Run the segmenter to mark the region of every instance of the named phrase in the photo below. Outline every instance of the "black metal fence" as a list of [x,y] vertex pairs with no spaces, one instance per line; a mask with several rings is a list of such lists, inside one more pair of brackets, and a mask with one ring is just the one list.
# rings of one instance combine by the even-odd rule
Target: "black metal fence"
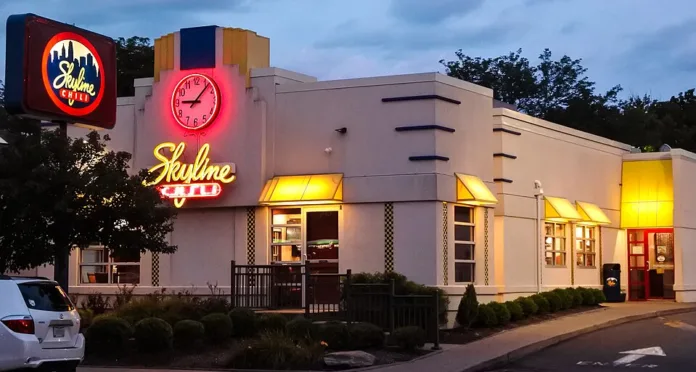
[[304,310],[305,317],[317,320],[337,320],[350,322],[368,322],[379,326],[390,333],[398,328],[408,326],[417,326],[425,330],[428,341],[439,347],[439,298],[437,294],[429,295],[396,295],[394,282],[362,284],[352,283],[350,270],[343,274],[312,273],[310,265],[237,265],[233,260],[231,266],[231,303],[233,307],[273,310]]

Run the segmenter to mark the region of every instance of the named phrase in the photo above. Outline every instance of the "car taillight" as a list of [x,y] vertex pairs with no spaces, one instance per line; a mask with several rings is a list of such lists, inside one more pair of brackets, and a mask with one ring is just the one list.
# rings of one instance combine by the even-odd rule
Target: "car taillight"
[[2,323],[6,326],[11,330],[17,333],[26,334],[34,334],[35,332],[34,322],[33,319],[15,319],[13,320],[2,320]]

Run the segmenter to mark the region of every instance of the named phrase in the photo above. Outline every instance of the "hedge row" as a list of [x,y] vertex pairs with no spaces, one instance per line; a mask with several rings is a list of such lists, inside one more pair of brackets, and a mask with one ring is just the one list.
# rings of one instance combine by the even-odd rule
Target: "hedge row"
[[556,289],[526,297],[520,297],[513,301],[508,301],[504,303],[492,302],[484,304],[479,304],[477,299],[475,290],[473,285],[469,285],[460,303],[456,318],[458,325],[465,327],[477,326],[487,328],[505,325],[512,321],[519,321],[535,315],[543,315],[582,306],[595,306],[607,300],[601,290],[581,287],[576,288]]

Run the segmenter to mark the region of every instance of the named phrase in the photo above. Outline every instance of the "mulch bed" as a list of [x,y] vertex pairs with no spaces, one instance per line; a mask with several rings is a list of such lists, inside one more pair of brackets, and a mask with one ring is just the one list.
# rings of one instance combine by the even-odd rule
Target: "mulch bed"
[[462,328],[457,328],[449,330],[442,330],[440,333],[440,342],[444,344],[465,344],[476,341],[506,331],[525,326],[539,323],[560,318],[567,316],[594,310],[602,308],[602,306],[586,306],[584,307],[570,309],[554,313],[531,317],[523,320],[512,323],[502,327],[490,328],[475,328],[470,329]]

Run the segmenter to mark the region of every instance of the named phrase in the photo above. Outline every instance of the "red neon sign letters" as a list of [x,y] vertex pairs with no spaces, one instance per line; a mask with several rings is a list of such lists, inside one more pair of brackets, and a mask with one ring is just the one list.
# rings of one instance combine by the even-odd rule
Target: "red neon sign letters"
[[194,184],[169,184],[158,187],[162,196],[171,199],[207,198],[213,198],[219,196],[222,190],[222,186],[218,183],[198,183]]

